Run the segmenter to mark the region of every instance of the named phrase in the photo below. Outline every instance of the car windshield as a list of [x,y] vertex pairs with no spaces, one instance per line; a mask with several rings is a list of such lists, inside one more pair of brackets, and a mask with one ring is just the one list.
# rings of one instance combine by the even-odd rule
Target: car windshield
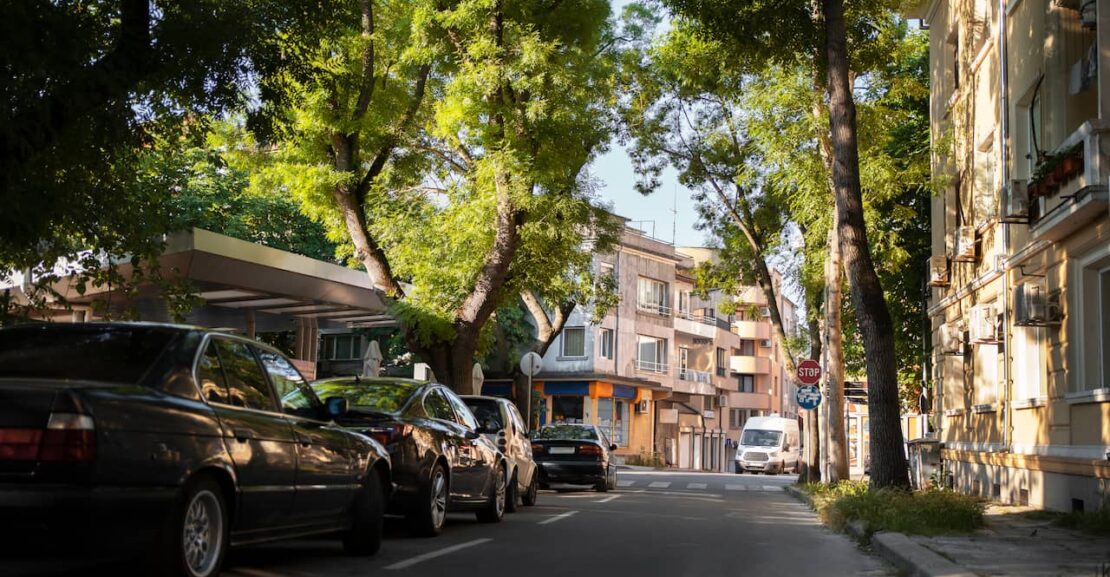
[[776,431],[752,429],[744,431],[741,440],[741,445],[747,446],[764,447],[774,447],[778,446],[782,436],[782,432]]
[[0,330],[0,377],[73,380],[86,380],[137,385],[175,335],[174,331],[159,327],[140,326],[52,325],[39,325]]
[[324,399],[331,397],[342,397],[346,399],[350,407],[372,409],[378,411],[394,413],[400,410],[415,391],[419,390],[419,385],[402,382],[378,382],[350,379],[316,382],[312,386],[318,397]]
[[471,411],[483,429],[494,431],[505,429],[500,408],[496,401],[492,401],[476,399],[464,399],[464,401]]
[[537,438],[548,440],[599,440],[596,431],[592,428],[576,425],[556,425],[542,428],[539,432]]

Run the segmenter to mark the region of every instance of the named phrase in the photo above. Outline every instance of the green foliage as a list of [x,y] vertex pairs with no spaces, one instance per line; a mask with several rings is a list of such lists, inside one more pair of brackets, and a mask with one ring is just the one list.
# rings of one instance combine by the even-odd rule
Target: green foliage
[[1104,507],[1096,511],[1090,512],[1077,512],[1062,514],[1054,520],[1054,523],[1059,526],[1078,530],[1097,535],[1110,535],[1110,507]]
[[808,484],[801,487],[813,496],[816,509],[823,520],[838,532],[852,521],[863,521],[868,534],[880,531],[893,531],[910,534],[932,535],[970,533],[983,526],[983,502],[977,498],[942,489],[911,492],[895,489],[871,490],[865,482],[843,481],[836,485]]

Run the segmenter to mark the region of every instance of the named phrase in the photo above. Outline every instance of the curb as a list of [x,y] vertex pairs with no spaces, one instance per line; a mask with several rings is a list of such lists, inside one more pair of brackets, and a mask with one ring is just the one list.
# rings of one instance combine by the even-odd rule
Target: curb
[[[905,573],[909,577],[977,577],[975,574],[929,549],[916,543],[904,534],[892,532],[881,532],[873,535],[869,541],[874,552]],[[854,521],[845,526],[845,532],[860,543],[867,544],[867,529],[862,521]],[[813,499],[809,494],[793,486],[785,486],[786,492],[811,508],[814,508]]]

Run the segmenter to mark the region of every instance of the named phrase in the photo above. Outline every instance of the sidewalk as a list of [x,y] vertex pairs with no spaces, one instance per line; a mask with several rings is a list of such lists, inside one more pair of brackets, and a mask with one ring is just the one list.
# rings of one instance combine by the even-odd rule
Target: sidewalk
[[[985,527],[972,535],[931,537],[884,532],[873,535],[870,542],[875,552],[910,576],[962,577],[987,576],[1054,577],[1061,576],[1110,577],[1110,537],[1101,537],[1055,526],[1051,520],[1032,518],[1023,514],[1035,510],[1031,508],[990,504],[985,513]],[[792,487],[787,487],[790,493],[804,502],[809,502],[808,495]],[[863,538],[862,527],[856,527],[849,531],[858,540]]]

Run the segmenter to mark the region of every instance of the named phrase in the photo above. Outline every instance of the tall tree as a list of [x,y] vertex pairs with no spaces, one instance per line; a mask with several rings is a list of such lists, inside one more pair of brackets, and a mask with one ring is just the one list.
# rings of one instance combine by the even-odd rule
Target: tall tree
[[366,269],[374,283],[394,298],[409,348],[430,365],[438,378],[458,391],[470,392],[472,367],[481,344],[484,327],[495,311],[525,290],[566,271],[566,253],[578,250],[601,222],[583,169],[609,139],[613,36],[608,4],[601,0],[542,3],[507,0],[480,2],[417,2],[361,0],[339,15],[332,36],[263,81],[263,94],[271,96],[265,109],[277,151],[264,180],[293,192],[308,213],[343,230],[354,261]]

